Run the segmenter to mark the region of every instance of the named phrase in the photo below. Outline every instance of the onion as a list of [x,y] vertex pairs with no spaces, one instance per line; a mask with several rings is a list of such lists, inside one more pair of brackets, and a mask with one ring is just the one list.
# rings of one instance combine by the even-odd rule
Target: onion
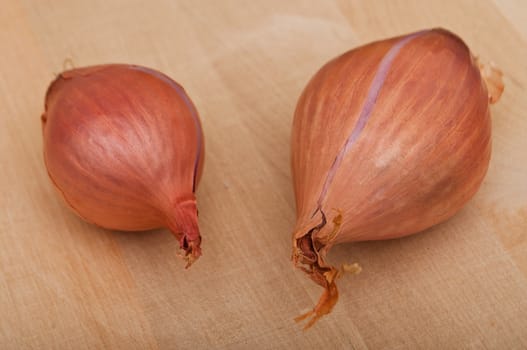
[[451,217],[476,193],[486,173],[491,153],[491,123],[488,103],[497,101],[503,89],[500,72],[492,67],[480,64],[472,55],[463,41],[449,31],[434,29],[376,42],[350,51],[334,59],[321,68],[311,80],[300,97],[295,113],[292,136],[292,166],[297,212],[297,219],[293,237],[293,262],[326,290],[313,310],[297,318],[297,322],[312,316],[306,328],[331,310],[339,298],[335,282],[344,270],[361,271],[357,264],[338,269],[326,263],[326,255],[333,245],[342,243],[396,238],[420,232]]
[[182,87],[166,76],[154,70],[134,65],[112,64],[70,70],[61,73],[48,89],[45,101],[45,111],[42,117],[44,149],[44,157],[49,176],[60,194],[75,213],[87,221],[108,229],[134,231],[168,227],[177,238],[188,266],[201,255],[196,201],[194,192],[200,178],[204,156],[204,144],[199,117],[194,106]]

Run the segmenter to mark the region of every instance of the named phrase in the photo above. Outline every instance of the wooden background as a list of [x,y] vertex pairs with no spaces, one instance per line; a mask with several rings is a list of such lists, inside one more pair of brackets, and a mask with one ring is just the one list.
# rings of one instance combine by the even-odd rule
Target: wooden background
[[[527,30],[527,3],[521,0],[471,1],[444,0],[410,1],[268,1],[19,0],[0,0],[0,349],[301,349],[460,348],[518,349],[527,347]],[[466,208],[448,222],[408,239],[336,247],[331,256],[334,261],[359,261],[364,273],[341,279],[341,299],[334,312],[305,333],[292,319],[313,305],[322,291],[290,265],[290,236],[295,217],[289,162],[290,127],[296,100],[310,76],[326,61],[358,44],[437,25],[462,35],[473,51],[502,67],[506,89],[500,103],[493,108],[493,154],[489,172],[480,190]],[[135,234],[106,231],[84,223],[63,206],[48,180],[42,158],[41,114],[45,89],[68,57],[78,66],[110,62],[135,63],[162,70],[185,86],[201,114],[207,144],[205,171],[198,193],[204,256],[188,271],[176,256],[178,245],[167,229]]]

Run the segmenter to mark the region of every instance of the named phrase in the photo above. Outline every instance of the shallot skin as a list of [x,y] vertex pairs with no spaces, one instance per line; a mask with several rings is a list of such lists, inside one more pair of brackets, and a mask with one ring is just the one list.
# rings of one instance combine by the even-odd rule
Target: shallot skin
[[108,229],[135,231],[164,227],[169,227],[179,240],[182,247],[195,258],[200,255],[199,244],[201,239],[197,225],[197,212],[194,191],[202,173],[204,154],[204,141],[197,111],[181,86],[159,72],[139,66],[120,64],[110,64],[71,70],[61,73],[48,89],[45,101],[45,111],[42,117],[45,162],[49,176],[63,198],[76,213],[87,221]]
[[330,293],[334,293],[331,306],[319,304],[313,311],[315,319],[330,311],[338,295],[337,291],[330,292],[339,273],[325,262],[325,256],[333,245],[341,243],[396,238],[420,232],[451,217],[462,208],[478,189],[487,171],[491,153],[491,122],[489,110],[489,93],[476,62],[463,40],[446,30],[434,29],[376,42],[352,50],[330,61],[318,71],[305,88],[298,102],[294,117],[292,137],[292,165],[297,214],[297,220],[293,236],[293,261]]

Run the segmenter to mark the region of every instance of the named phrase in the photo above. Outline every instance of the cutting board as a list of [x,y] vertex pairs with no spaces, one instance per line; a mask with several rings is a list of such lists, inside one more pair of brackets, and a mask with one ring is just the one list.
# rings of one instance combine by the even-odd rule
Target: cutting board
[[[520,0],[472,1],[212,1],[153,1],[131,0],[57,1],[1,0],[0,23],[0,349],[388,349],[518,349],[527,347],[527,102],[527,4]],[[477,195],[454,218],[423,233],[403,239],[336,246],[329,256],[334,263],[359,262],[364,272],[340,279],[341,299],[332,313],[306,332],[292,318],[312,308],[322,290],[292,266],[290,259],[295,210],[290,167],[290,131],[296,100],[308,80],[321,65],[342,52],[370,41],[439,25],[458,33],[481,58],[494,61],[504,72],[505,92],[499,104],[493,106],[493,152],[489,171]],[[163,71],[183,85],[199,109],[206,138],[205,171],[197,193],[204,256],[188,270],[177,256],[178,243],[166,229],[137,233],[111,232],[86,223],[70,212],[54,192],[43,165],[40,118],[46,86],[65,66],[81,66],[111,62],[137,63]]]

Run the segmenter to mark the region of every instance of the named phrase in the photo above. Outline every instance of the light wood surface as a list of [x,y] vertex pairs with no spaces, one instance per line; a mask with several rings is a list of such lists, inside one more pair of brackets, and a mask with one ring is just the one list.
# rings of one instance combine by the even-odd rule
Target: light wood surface
[[[527,4],[521,0],[471,1],[212,1],[171,1],[115,0],[74,1],[0,0],[0,349],[367,349],[465,348],[516,349],[527,348]],[[315,304],[321,290],[290,265],[291,235],[295,214],[290,169],[289,141],[294,105],[305,83],[324,62],[346,50],[369,41],[440,25],[459,34],[480,57],[493,60],[504,72],[506,88],[501,102],[493,107],[493,153],[490,168],[480,191],[456,217],[422,234],[392,241],[339,246],[329,256],[334,262],[359,261],[364,272],[340,280],[341,298],[333,313],[306,333],[292,319]],[[198,195],[204,256],[188,271],[176,256],[178,244],[167,230],[138,233],[111,232],[86,224],[69,211],[55,194],[43,165],[40,117],[46,87],[68,57],[77,66],[111,62],[135,63],[161,70],[185,86],[201,114],[206,140],[205,169]]]

